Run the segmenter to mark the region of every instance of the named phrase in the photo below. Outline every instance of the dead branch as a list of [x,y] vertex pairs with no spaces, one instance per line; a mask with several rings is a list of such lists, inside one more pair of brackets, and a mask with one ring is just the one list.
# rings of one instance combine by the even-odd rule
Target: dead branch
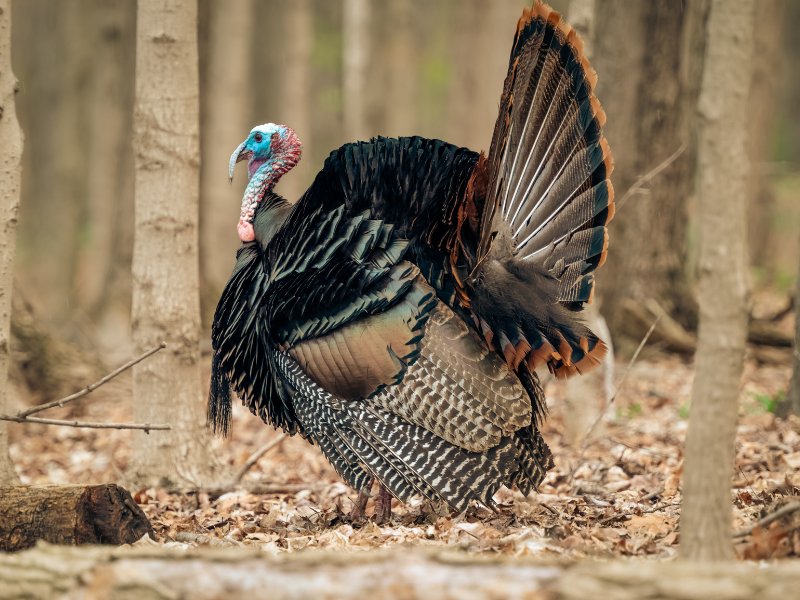
[[650,500],[664,493],[666,488],[660,487],[647,494],[642,498],[640,502],[645,502]]
[[48,409],[58,407],[82,397],[92,392],[126,370],[166,347],[166,343],[162,342],[161,344],[122,366],[95,383],[74,394],[58,400],[38,405],[13,415],[0,415],[0,420],[22,423],[34,423],[81,428],[110,429],[133,429],[144,430],[147,434],[151,430],[170,430],[171,426],[167,424],[133,423],[103,423],[49,419],[28,416]]
[[617,203],[616,209],[619,210],[633,194],[637,193],[642,186],[648,183],[657,175],[674,162],[688,147],[688,143],[684,142],[677,151],[648,173],[640,177],[627,191]]
[[247,492],[258,495],[283,494],[294,494],[308,490],[315,492],[322,490],[326,484],[305,483],[297,484],[273,484],[260,482],[256,482],[247,486]]
[[13,415],[0,415],[0,420],[22,423],[36,423],[50,425],[66,426],[80,428],[111,429],[138,429],[147,431],[152,430],[172,430],[171,426],[167,424],[129,423],[105,423],[74,421],[28,417],[23,418]]
[[276,447],[287,437],[285,433],[281,433],[250,456],[238,471],[234,474],[232,481],[232,485],[235,486],[239,484],[248,470],[257,463],[259,459],[272,449]]
[[61,407],[65,404],[73,401],[87,395],[128,369],[164,348],[166,348],[166,343],[162,342],[160,345],[146,352],[137,358],[127,363],[101,379],[97,382],[74,394],[58,400],[38,405],[19,412],[17,416],[24,419],[30,415],[56,406]]
[[[652,335],[653,341],[665,344],[667,349],[684,354],[692,354],[696,351],[697,343],[696,335],[685,330],[680,324],[667,314],[657,301],[651,298],[642,303],[637,302],[631,299],[624,299],[622,306],[625,316],[625,333],[633,337],[639,337],[655,316],[662,316],[662,321]],[[760,319],[751,319],[748,324],[747,340],[750,344],[778,348],[790,348],[793,344],[793,336],[786,334],[768,320]],[[771,363],[784,361],[772,359],[763,361]]]
[[[598,521],[596,524],[601,525],[611,521],[622,519],[626,519],[637,514],[636,510],[629,512],[616,514]],[[641,512],[644,514],[649,514],[674,506],[680,506],[680,503],[665,503]]]
[[756,528],[768,525],[784,516],[800,509],[800,500],[786,505],[774,512],[751,525],[733,533],[733,537],[736,538],[744,537],[752,533]]

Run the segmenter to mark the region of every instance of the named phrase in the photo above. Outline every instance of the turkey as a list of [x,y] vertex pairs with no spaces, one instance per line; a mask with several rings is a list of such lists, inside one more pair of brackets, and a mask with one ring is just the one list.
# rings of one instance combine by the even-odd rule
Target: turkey
[[353,142],[333,151],[309,189],[293,204],[272,191],[277,181],[300,160],[302,146],[290,127],[271,124],[255,127],[230,158],[230,176],[237,162],[248,160],[248,180],[237,230],[242,242],[234,269],[217,306],[211,334],[214,348],[208,418],[216,432],[229,432],[233,392],[262,421],[316,444],[343,480],[360,494],[352,515],[358,519],[375,480],[380,484],[376,519],[385,520],[391,513],[391,497],[404,502],[416,495],[461,512],[474,500],[494,508],[492,497],[501,486],[515,486],[525,495],[538,487],[553,462],[539,429],[546,414],[545,397],[535,370],[542,363],[559,379],[585,373],[598,365],[607,348],[579,319],[582,306],[592,301],[595,269],[605,261],[609,241],[606,226],[613,216],[612,159],[601,129],[606,118],[593,92],[597,76],[583,55],[581,38],[548,6],[538,1],[518,20],[489,156],[437,140],[414,137]]

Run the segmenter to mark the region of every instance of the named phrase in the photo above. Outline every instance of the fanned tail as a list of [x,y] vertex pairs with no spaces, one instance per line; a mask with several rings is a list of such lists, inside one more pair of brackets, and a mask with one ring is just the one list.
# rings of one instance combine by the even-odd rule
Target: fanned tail
[[607,348],[574,314],[594,298],[594,270],[604,263],[608,248],[607,225],[614,215],[614,190],[608,178],[613,168],[609,147],[601,132],[606,117],[593,91],[597,77],[584,55],[580,37],[548,6],[537,0],[519,21],[488,161],[479,161],[473,180],[472,197],[467,197],[465,214],[481,213],[477,228],[469,218],[463,221],[461,240],[477,235],[477,253],[471,254],[466,243],[452,255],[461,266],[463,294],[480,330],[514,369],[525,359],[531,371],[544,361],[559,378],[587,372],[598,365]]

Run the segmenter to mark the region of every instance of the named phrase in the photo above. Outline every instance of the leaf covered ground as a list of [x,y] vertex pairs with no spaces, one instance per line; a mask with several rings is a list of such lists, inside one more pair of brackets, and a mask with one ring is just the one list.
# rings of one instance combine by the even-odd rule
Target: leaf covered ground
[[[394,503],[391,523],[380,525],[373,522],[351,523],[348,516],[355,494],[341,482],[316,448],[299,438],[287,438],[259,460],[237,489],[223,493],[204,491],[177,494],[158,489],[130,490],[152,522],[158,539],[151,543],[175,548],[199,545],[256,546],[270,553],[290,552],[306,548],[366,549],[403,544],[435,545],[481,553],[547,556],[642,556],[668,559],[676,555],[679,531],[683,450],[693,375],[691,364],[679,357],[657,353],[635,364],[616,401],[589,440],[581,460],[582,444],[567,441],[564,413],[567,385],[551,379],[545,381],[551,416],[543,432],[557,462],[538,492],[524,498],[519,492],[504,489],[497,493],[498,513],[475,505],[463,514],[442,516],[426,502]],[[771,412],[790,379],[789,367],[763,366],[748,360],[740,401],[740,413],[733,478],[734,529],[744,528],[796,495],[800,486],[800,419],[778,420]],[[118,481],[127,466],[133,432],[120,430],[97,430],[10,424],[13,460],[24,483],[97,483]],[[800,525],[790,516],[736,540],[740,558],[755,559],[800,556]],[[53,411],[52,418],[77,417],[87,420],[123,421],[131,419],[129,374],[100,389],[71,410]],[[234,469],[278,433],[237,406],[231,438],[214,442],[220,458]],[[604,400],[586,401],[585,411],[596,414]],[[370,516],[374,509],[372,500],[365,511]]]

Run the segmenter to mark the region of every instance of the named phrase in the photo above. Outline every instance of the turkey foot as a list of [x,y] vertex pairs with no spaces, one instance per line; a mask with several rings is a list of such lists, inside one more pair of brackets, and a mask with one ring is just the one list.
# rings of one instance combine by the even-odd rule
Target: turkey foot
[[365,487],[360,490],[354,504],[349,516],[350,516],[351,523],[356,524],[363,520],[365,508],[368,500],[371,497],[369,493],[371,489],[374,480],[371,480]]
[[379,489],[377,497],[374,515],[374,519],[377,524],[383,524],[388,523],[391,519],[392,513],[392,509],[391,505],[393,497],[386,487],[379,483]]

